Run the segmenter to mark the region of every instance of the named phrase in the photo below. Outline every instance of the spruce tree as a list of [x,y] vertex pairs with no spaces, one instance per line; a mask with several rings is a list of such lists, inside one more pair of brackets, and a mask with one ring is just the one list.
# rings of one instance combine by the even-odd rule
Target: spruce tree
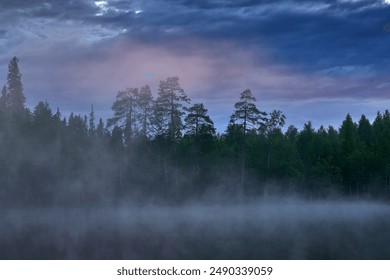
[[23,85],[21,79],[21,75],[18,64],[20,60],[16,57],[13,57],[10,62],[8,68],[7,84],[8,88],[8,99],[10,110],[14,113],[19,115],[23,112],[25,108],[24,104],[26,100],[23,91]]
[[89,135],[94,136],[94,135],[96,131],[95,121],[95,117],[93,105],[91,105],[91,111],[89,115]]

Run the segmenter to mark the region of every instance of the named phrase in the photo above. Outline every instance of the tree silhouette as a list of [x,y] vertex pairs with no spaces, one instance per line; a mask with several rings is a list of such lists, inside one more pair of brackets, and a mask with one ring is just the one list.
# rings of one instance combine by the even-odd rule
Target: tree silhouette
[[240,97],[240,101],[234,104],[235,109],[234,113],[230,116],[230,123],[227,131],[237,131],[237,127],[241,131],[242,137],[240,137],[242,142],[240,143],[241,169],[241,173],[240,188],[241,192],[243,192],[245,180],[245,176],[246,170],[245,166],[246,162],[246,150],[247,146],[246,135],[251,131],[256,131],[259,127],[261,123],[266,115],[266,113],[258,110],[254,102],[256,102],[256,98],[252,94],[250,89],[246,89],[241,93]]
[[235,109],[234,113],[230,116],[230,124],[237,124],[241,126],[243,135],[246,135],[249,131],[258,129],[261,123],[261,122],[265,120],[266,113],[258,110],[254,102],[256,102],[256,98],[252,94],[250,89],[246,89],[246,90],[242,92],[240,97],[240,101],[234,104]]
[[211,135],[215,134],[215,130],[213,122],[207,114],[207,110],[202,103],[197,103],[188,109],[188,114],[185,119],[185,126],[187,130],[187,135],[195,136],[196,137],[203,134]]
[[138,110],[137,115],[138,121],[140,125],[140,131],[141,135],[144,139],[149,137],[152,132],[153,113],[153,98],[150,87],[147,85],[143,87],[142,87],[136,95],[136,102]]
[[108,120],[108,125],[111,126],[118,125],[124,132],[124,138],[127,145],[133,141],[136,129],[136,104],[135,100],[139,92],[139,88],[128,88],[125,90],[119,91],[116,97],[116,100],[112,106],[112,110],[114,111],[114,117]]
[[165,80],[160,82],[158,90],[158,97],[155,104],[155,125],[157,130],[157,134],[168,137],[173,146],[174,152],[176,148],[176,142],[181,136],[181,132],[184,127],[182,122],[182,118],[185,114],[186,110],[185,104],[191,102],[180,85],[178,77],[170,77]]
[[24,104],[26,100],[23,91],[23,85],[21,79],[21,75],[18,64],[20,60],[16,57],[13,57],[10,62],[8,68],[7,84],[8,88],[8,99],[9,105],[11,112],[21,115],[24,110]]

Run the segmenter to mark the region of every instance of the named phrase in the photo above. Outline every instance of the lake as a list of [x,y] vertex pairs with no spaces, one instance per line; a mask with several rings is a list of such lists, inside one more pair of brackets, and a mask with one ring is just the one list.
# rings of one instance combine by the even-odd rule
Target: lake
[[0,229],[0,259],[7,259],[390,259],[390,205],[385,203],[354,201],[345,202],[339,201],[308,201],[288,199],[267,202],[262,200],[243,203],[202,203],[177,206],[130,206],[112,207],[56,208],[2,209]]

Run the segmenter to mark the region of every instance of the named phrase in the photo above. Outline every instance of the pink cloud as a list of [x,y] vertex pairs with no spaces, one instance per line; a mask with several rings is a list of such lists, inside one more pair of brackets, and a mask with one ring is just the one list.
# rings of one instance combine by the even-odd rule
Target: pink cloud
[[[239,94],[245,89],[250,87],[263,108],[289,108],[286,104],[293,103],[302,104],[303,100],[317,103],[321,100],[339,100],[343,98],[364,98],[387,95],[386,86],[372,86],[368,80],[360,76],[332,76],[321,73],[307,73],[290,65],[275,63],[272,59],[272,53],[266,50],[246,50],[231,44],[222,42],[210,44],[208,42],[190,39],[179,44],[154,45],[127,39],[122,39],[81,47],[72,46],[69,42],[52,48],[26,54],[22,60],[22,70],[27,98],[31,92],[35,101],[45,99],[55,106],[78,112],[81,107],[88,111],[92,103],[96,109],[107,113],[103,116],[108,116],[117,91],[127,87],[137,87],[149,84],[156,95],[159,81],[171,76],[179,76],[182,87],[194,102],[204,102],[214,117],[226,123]],[[192,46],[185,50],[184,46]]]
[[[148,83],[156,92],[159,80],[172,76],[179,75],[182,86],[192,98],[229,99],[237,97],[242,90],[249,88],[262,99],[289,99],[293,100],[334,97],[341,97],[339,93],[351,96],[353,90],[364,85],[365,81],[360,77],[334,77],[319,73],[306,73],[287,65],[277,64],[272,61],[272,54],[264,50],[246,50],[224,42],[210,44],[204,41],[192,40],[176,45],[151,45],[127,39],[123,39],[108,43],[102,43],[78,49],[65,45],[34,55],[34,65],[26,75],[30,77],[29,84],[33,88],[44,92],[50,89],[64,94],[68,97],[75,100],[84,98],[102,100],[112,100],[116,92],[126,87],[141,86]],[[183,49],[186,45],[192,48]]]

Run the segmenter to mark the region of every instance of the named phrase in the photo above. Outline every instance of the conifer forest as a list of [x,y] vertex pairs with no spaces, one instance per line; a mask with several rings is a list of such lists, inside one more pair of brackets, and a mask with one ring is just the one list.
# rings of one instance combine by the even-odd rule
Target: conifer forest
[[363,115],[359,120],[353,120],[348,113],[338,127],[326,127],[314,128],[309,120],[300,131],[292,125],[285,127],[287,120],[282,111],[263,112],[253,93],[248,88],[237,94],[237,103],[232,104],[232,114],[224,132],[217,134],[207,109],[202,103],[191,103],[190,98],[181,87],[179,77],[169,77],[160,82],[157,93],[153,93],[148,85],[140,88],[127,88],[119,91],[113,98],[112,116],[109,120],[96,119],[92,106],[88,117],[72,113],[68,116],[62,116],[60,109],[54,109],[44,100],[31,109],[25,106],[26,99],[17,58],[10,60],[6,84],[3,88],[0,103],[0,156],[0,200],[2,204],[33,205],[76,204],[105,202],[147,201],[151,199],[158,201],[177,202],[211,198],[266,197],[270,195],[294,195],[308,199],[316,199],[338,196],[349,198],[370,198],[387,200],[390,196],[390,111],[379,112],[372,122]]
[[245,88],[238,93],[224,132],[218,133],[204,103],[191,103],[191,96],[181,87],[179,78],[174,76],[160,81],[157,92],[153,92],[149,86],[124,88],[113,95],[112,116],[106,120],[96,118],[92,104],[89,115],[81,115],[76,112],[66,116],[43,100],[33,108],[28,109],[18,57],[10,59],[0,99],[0,259],[389,259],[389,255],[390,141],[390,111],[379,112],[373,121],[363,115],[355,121],[348,112],[338,127],[314,127],[309,120],[301,130],[292,125],[287,126],[288,120],[282,111],[276,109],[266,113],[261,107],[261,95]]

